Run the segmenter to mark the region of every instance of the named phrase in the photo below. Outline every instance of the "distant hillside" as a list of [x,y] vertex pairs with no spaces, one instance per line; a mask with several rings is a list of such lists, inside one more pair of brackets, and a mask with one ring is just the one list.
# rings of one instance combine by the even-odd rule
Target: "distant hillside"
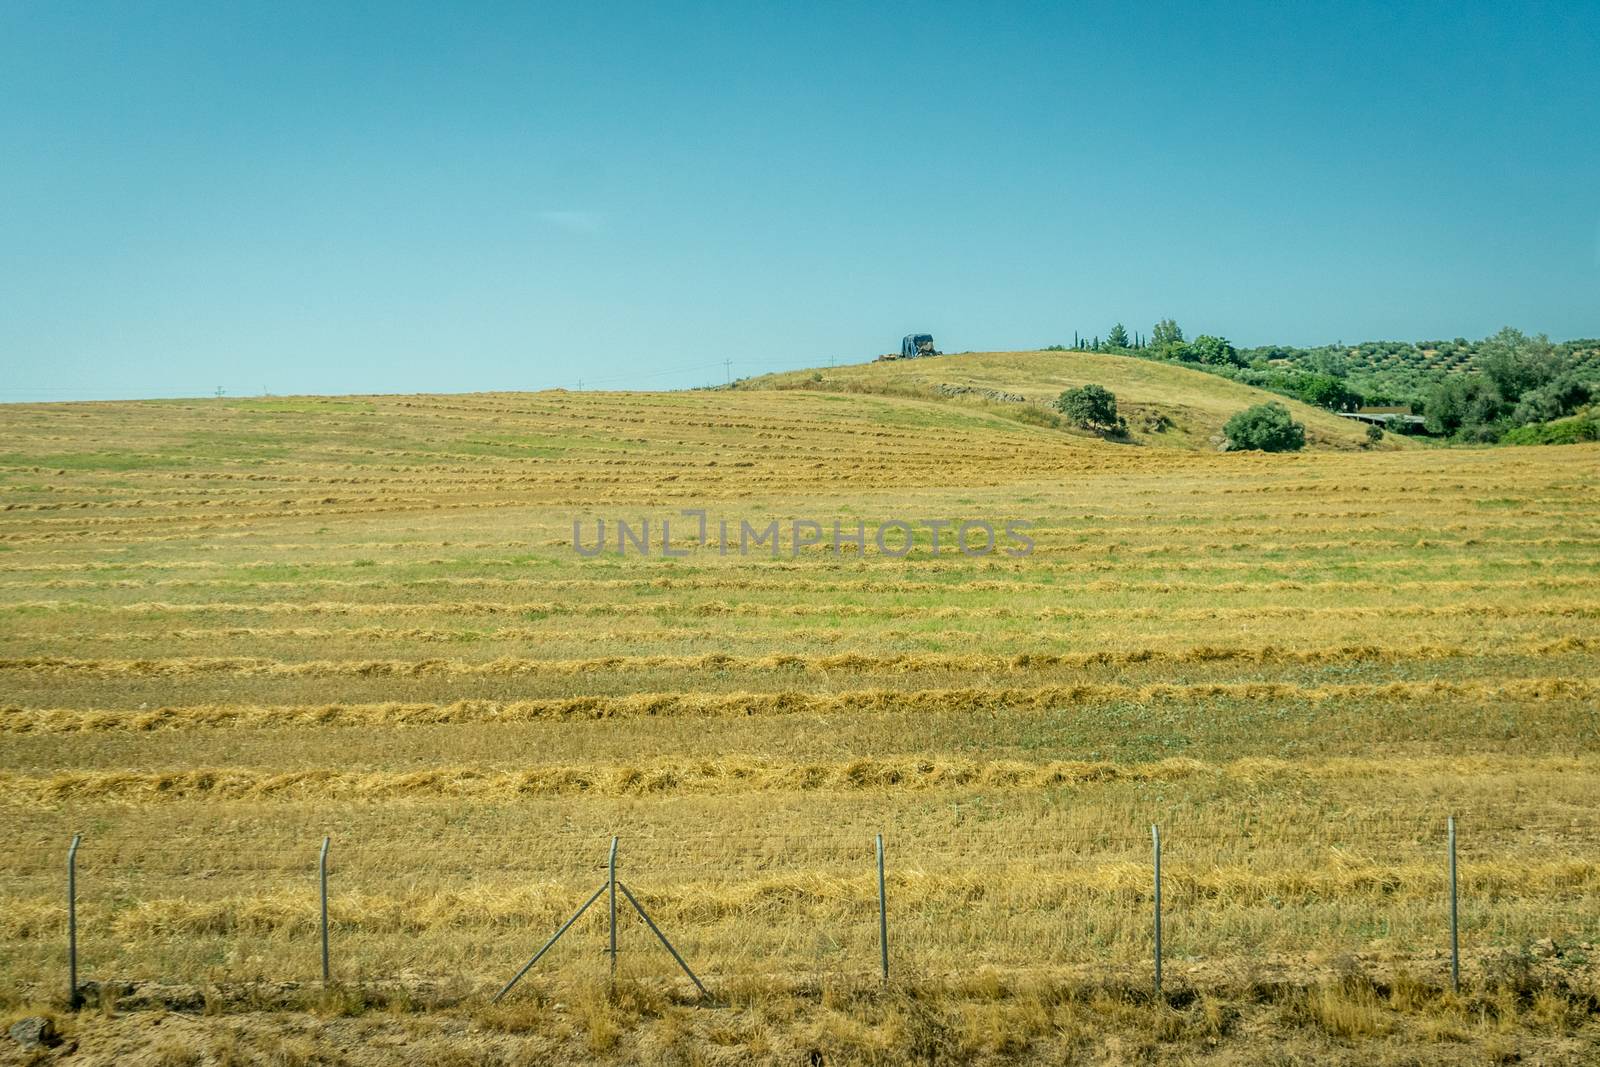
[[[990,408],[1032,422],[1065,390],[1093,383],[1113,391],[1136,444],[1189,449],[1215,448],[1212,438],[1232,415],[1255,404],[1277,400],[1306,425],[1308,448],[1357,449],[1366,443],[1365,428],[1319,408],[1183,366],[1117,355],[1075,351],[1031,351],[963,354],[780,373],[744,380],[733,388],[747,390],[788,390],[895,395]],[[1407,447],[1412,443],[1390,436],[1381,447]],[[1163,416],[1170,425],[1157,429]]]
[[[1247,363],[1264,360],[1271,364],[1314,370],[1342,364],[1351,388],[1380,402],[1420,400],[1430,388],[1451,375],[1478,372],[1486,341],[1457,338],[1452,340],[1396,341],[1370,341],[1352,346],[1340,344],[1307,349],[1279,346],[1268,346],[1239,350]],[[1600,339],[1579,339],[1555,343],[1555,349],[1567,357],[1571,370],[1586,380],[1600,381]]]

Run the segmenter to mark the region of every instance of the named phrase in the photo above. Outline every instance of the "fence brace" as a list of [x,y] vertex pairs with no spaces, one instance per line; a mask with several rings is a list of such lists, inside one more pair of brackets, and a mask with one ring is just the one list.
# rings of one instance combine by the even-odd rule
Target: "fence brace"
[[620,892],[699,991],[703,998],[710,997],[707,989],[628,887],[616,879],[618,837],[612,837],[607,862],[607,879],[564,923],[492,999],[491,1003],[498,1003],[533,967],[602,895],[610,894],[608,933],[612,980],[614,984],[617,958],[616,893]]

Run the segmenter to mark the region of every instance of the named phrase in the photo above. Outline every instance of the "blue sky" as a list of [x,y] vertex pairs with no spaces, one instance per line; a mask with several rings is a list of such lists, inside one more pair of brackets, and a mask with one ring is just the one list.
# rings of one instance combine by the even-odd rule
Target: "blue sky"
[[1260,5],[688,5],[85,3],[0,3],[0,399],[321,392],[685,386],[764,370],[862,360],[895,347],[905,331],[931,331],[945,350],[1035,347],[1164,317],[1247,344],[1483,335],[1507,324],[1564,338],[1600,334],[1600,4]]

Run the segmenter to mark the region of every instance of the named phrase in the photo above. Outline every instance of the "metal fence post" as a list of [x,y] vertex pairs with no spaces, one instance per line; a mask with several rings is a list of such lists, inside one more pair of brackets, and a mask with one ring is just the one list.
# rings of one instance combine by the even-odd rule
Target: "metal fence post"
[[1451,970],[1452,991],[1460,993],[1460,971],[1459,956],[1456,830],[1454,817],[1450,815],[1447,819],[1448,853],[1448,864]]
[[1161,839],[1159,826],[1152,824],[1154,902],[1153,907],[1154,933],[1154,989],[1157,996],[1161,996],[1162,988],[1162,887],[1161,864]]
[[330,984],[330,968],[328,904],[327,861],[330,842],[330,837],[324,836],[319,856],[321,954],[322,978],[324,988]]
[[883,836],[879,833],[876,837],[876,847],[878,890],[880,950],[882,982],[889,982],[889,952],[887,936],[886,899],[884,848]]
[[614,836],[611,840],[608,860],[609,922],[609,946],[611,978],[614,984],[617,968],[617,889],[616,866],[618,843],[618,838]]
[[69,992],[68,1005],[70,1010],[76,1010],[80,1005],[78,978],[76,902],[76,876],[75,872],[76,856],[82,835],[74,835],[70,843],[67,861]]

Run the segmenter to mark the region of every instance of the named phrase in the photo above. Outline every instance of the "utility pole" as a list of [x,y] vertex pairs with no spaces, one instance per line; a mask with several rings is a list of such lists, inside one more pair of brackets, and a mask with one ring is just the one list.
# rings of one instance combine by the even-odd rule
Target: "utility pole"
[[223,387],[219,385],[216,387],[215,392],[216,397],[220,398],[224,395],[225,391]]
[[731,385],[731,359],[725,359],[724,361],[727,384]]
[[583,380],[580,376],[577,383],[577,390],[582,392],[583,388]]

